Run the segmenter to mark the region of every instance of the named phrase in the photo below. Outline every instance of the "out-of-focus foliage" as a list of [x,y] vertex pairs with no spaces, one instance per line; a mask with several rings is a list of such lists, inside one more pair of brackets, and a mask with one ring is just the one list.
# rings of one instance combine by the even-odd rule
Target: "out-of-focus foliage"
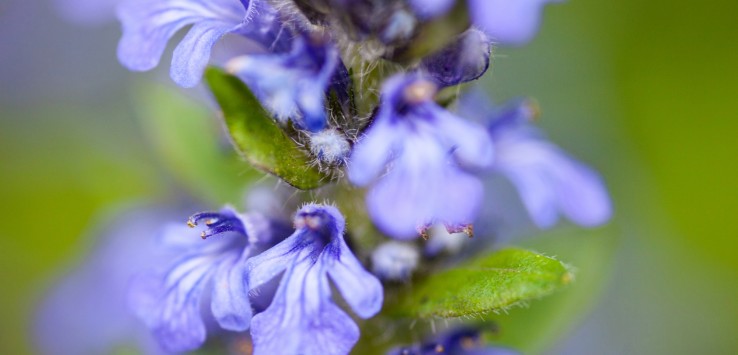
[[188,98],[175,87],[149,84],[136,86],[133,94],[136,98],[136,105],[143,130],[161,157],[160,162],[196,196],[217,206],[225,203],[238,204],[246,186],[260,175],[241,161],[225,139],[225,134],[218,131],[218,126],[214,119],[215,114],[201,103]]

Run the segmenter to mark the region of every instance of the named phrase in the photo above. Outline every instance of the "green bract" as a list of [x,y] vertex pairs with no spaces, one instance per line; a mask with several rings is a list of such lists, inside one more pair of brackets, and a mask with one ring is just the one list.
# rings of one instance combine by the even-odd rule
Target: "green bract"
[[294,187],[304,190],[313,189],[325,184],[329,181],[329,176],[321,171],[311,163],[310,157],[303,151],[297,145],[262,107],[257,99],[243,82],[235,76],[230,75],[219,69],[210,67],[206,72],[205,76],[210,88],[222,110],[224,120],[232,141],[236,148],[251,165],[265,172],[275,175]]

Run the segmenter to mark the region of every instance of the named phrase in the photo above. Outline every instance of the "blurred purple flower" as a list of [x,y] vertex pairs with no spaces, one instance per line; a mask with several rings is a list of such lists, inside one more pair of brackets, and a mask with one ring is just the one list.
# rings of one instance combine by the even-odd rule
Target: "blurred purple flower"
[[171,260],[174,256],[155,247],[155,239],[152,232],[161,226],[161,221],[172,218],[176,213],[160,208],[138,206],[122,213],[116,213],[116,219],[103,225],[98,239],[86,259],[49,292],[40,306],[34,324],[35,344],[41,354],[97,354],[110,353],[118,346],[134,346],[144,353],[158,353],[158,347],[146,328],[131,314],[126,306],[126,292],[131,276],[157,263]]
[[471,95],[463,100],[460,109],[468,115],[474,115],[470,111],[486,113],[493,112],[493,118],[489,126],[489,131],[495,146],[495,161],[492,169],[509,179],[517,189],[522,201],[534,223],[541,228],[551,227],[557,222],[560,213],[581,226],[595,226],[607,222],[611,216],[611,204],[607,191],[601,178],[595,171],[573,159],[558,147],[545,139],[540,130],[531,124],[538,112],[536,104],[529,100],[521,99],[513,101],[503,108],[493,108],[486,99]]
[[368,194],[367,201],[369,212],[376,225],[387,234],[399,238],[417,237],[419,230],[437,222],[452,227],[472,223],[481,202],[483,188],[480,181],[464,168],[488,168],[493,159],[493,146],[489,136],[481,126],[463,120],[440,107],[433,100],[437,86],[419,74],[399,74],[387,80],[383,86],[380,107],[365,136],[359,140],[349,161],[348,176],[352,183],[362,186],[370,184],[385,171],[385,167],[389,161],[388,172],[373,185]]
[[473,24],[480,29],[488,34],[494,42],[509,45],[522,45],[532,40],[538,30],[544,5],[551,2],[561,1],[559,0],[467,0],[469,4],[469,14]]
[[491,43],[487,36],[481,31],[474,29],[469,29],[463,33],[453,42],[441,50],[423,59],[421,63],[420,69],[433,79],[441,86],[452,86],[477,79],[485,73],[489,66],[491,50]]
[[459,355],[518,355],[519,352],[506,348],[500,347],[486,346],[482,344],[481,335],[478,329],[467,327],[463,327],[450,330],[435,336],[421,343],[408,346],[393,348],[386,355],[434,355],[438,354]]
[[[471,21],[474,26],[488,34],[493,42],[508,45],[521,45],[531,40],[535,35],[538,29],[544,4],[552,2],[557,2],[561,0],[466,0],[468,4],[468,11]],[[452,0],[409,0],[410,4],[418,15],[425,18],[437,17],[448,12],[456,1]]]
[[60,15],[65,19],[76,24],[94,26],[100,25],[111,22],[115,19],[115,11],[116,7],[122,0],[54,0],[53,2]]
[[[291,51],[281,54],[244,55],[233,59],[227,64],[227,69],[238,76],[249,85],[266,108],[274,114],[277,120],[284,124],[291,119],[297,126],[314,132],[322,130],[326,125],[325,95],[330,86],[335,83],[344,83],[340,78],[333,81],[336,73],[348,75],[344,68],[337,72],[338,68],[343,66],[337,50],[328,39],[316,34],[295,37]],[[348,88],[337,90],[343,93]]]
[[157,66],[169,40],[181,29],[188,25],[192,25],[187,34],[174,50],[170,72],[172,79],[179,85],[185,87],[193,87],[199,82],[210,57],[213,45],[225,34],[234,33],[248,38],[260,44],[269,50],[286,50],[289,46],[289,35],[282,36],[281,27],[276,11],[262,0],[162,0],[158,1],[142,0],[123,0],[118,9],[118,15],[123,27],[123,34],[118,47],[118,57],[121,63],[130,70],[141,71],[149,70]]
[[420,252],[416,245],[395,241],[388,241],[378,246],[371,254],[372,269],[372,273],[383,280],[396,281],[408,281],[420,262]]
[[324,205],[308,204],[299,210],[293,220],[297,231],[281,243],[247,261],[248,279],[251,288],[259,287],[283,273],[277,292],[271,304],[265,311],[254,316],[251,329],[255,355],[269,354],[348,354],[359,337],[359,328],[332,300],[329,276],[347,304],[362,318],[368,318],[374,315],[382,308],[383,290],[378,280],[364,269],[343,240],[345,220],[336,208]]
[[227,207],[218,212],[200,213],[193,215],[188,223],[193,229],[200,222],[205,221],[206,228],[200,228],[200,233],[183,225],[169,225],[161,236],[160,247],[177,254],[177,259],[142,272],[133,279],[129,293],[129,306],[146,324],[164,349],[171,352],[181,352],[195,349],[202,345],[206,337],[206,328],[200,306],[204,297],[210,302],[210,310],[221,328],[234,331],[243,331],[249,328],[252,310],[248,295],[248,286],[245,271],[245,260],[278,241],[280,237],[286,235],[285,230],[278,223],[258,214],[241,215]]

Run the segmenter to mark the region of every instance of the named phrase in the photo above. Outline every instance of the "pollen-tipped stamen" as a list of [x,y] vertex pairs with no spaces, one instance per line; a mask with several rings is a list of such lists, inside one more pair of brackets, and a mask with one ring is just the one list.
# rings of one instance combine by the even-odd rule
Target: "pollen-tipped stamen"
[[243,224],[237,216],[223,213],[211,212],[201,212],[193,215],[188,219],[187,223],[189,227],[193,228],[198,225],[201,221],[205,220],[205,224],[208,228],[202,231],[201,234],[202,240],[212,236],[227,232],[234,232],[242,234],[246,234]]

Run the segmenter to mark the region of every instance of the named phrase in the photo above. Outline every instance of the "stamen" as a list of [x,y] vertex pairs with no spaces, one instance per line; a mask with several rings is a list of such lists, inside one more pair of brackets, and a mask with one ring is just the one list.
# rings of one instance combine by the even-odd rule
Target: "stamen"
[[201,221],[207,219],[206,225],[210,226],[215,221],[223,217],[220,213],[214,212],[201,212],[191,215],[188,220],[187,224],[190,228],[194,228]]
[[211,212],[203,212],[192,215],[188,220],[187,223],[189,227],[193,228],[198,225],[198,223],[204,220],[205,224],[208,228],[201,232],[201,238],[206,239],[212,236],[227,232],[234,232],[242,234],[246,234],[243,224],[237,216],[223,213]]
[[467,235],[470,239],[474,237],[474,228],[472,224],[462,224],[460,225],[445,225],[446,231],[451,234],[459,233],[463,233]]

